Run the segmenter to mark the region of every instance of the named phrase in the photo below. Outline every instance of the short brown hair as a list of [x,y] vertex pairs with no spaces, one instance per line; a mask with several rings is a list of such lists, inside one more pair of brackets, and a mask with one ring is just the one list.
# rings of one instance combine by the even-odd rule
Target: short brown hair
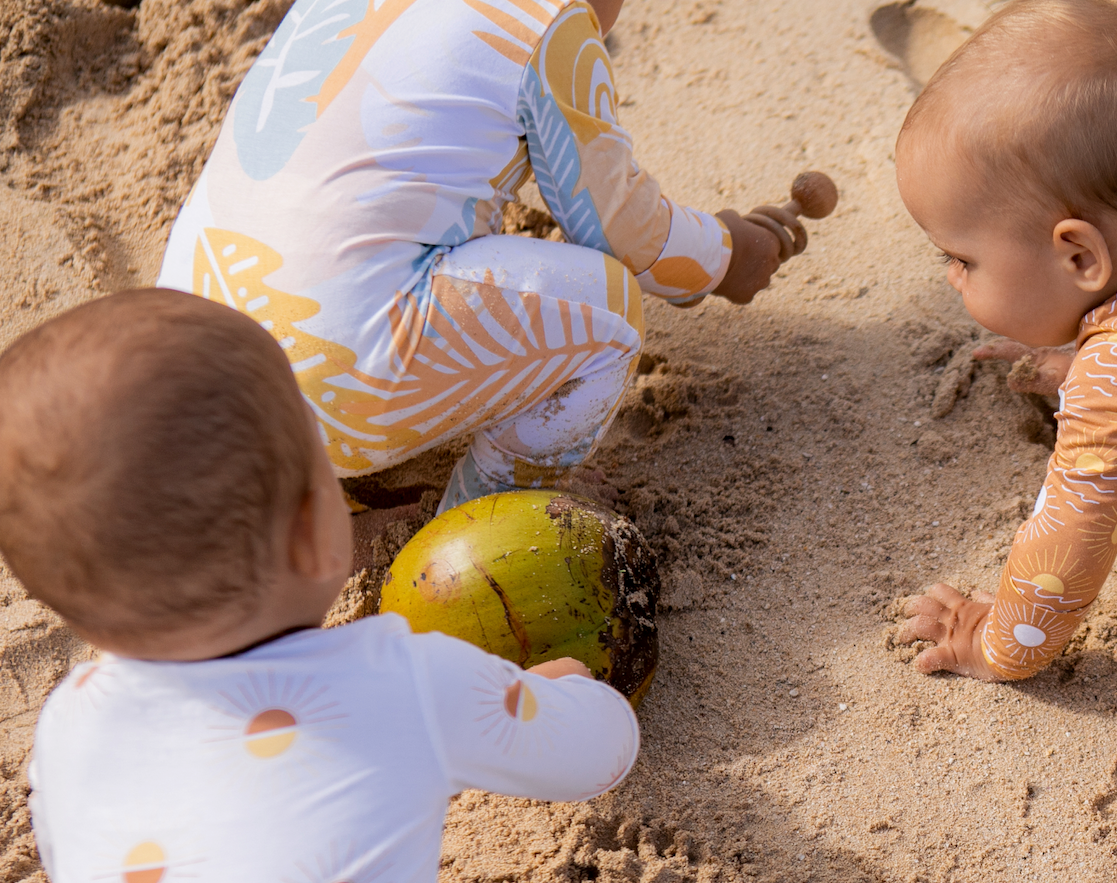
[[294,510],[310,487],[316,438],[288,362],[274,340],[251,319],[222,305],[179,292],[151,289],[121,293],[90,302],[28,332],[0,356],[0,552],[32,596],[44,601],[88,634],[117,639],[204,621],[219,610],[251,612],[269,575],[279,519]]
[[1109,0],[1015,0],[998,10],[934,75],[908,113],[899,139],[919,127],[925,116],[933,116],[942,149],[957,148],[979,174],[986,193],[997,205],[1019,207],[1040,200],[1045,206],[1085,220],[1096,221],[1100,210],[1117,209],[1117,4]]

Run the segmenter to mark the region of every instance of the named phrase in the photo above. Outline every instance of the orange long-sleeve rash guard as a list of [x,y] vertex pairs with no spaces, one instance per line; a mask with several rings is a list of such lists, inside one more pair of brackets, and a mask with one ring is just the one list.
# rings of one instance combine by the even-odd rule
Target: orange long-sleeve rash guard
[[1113,567],[1117,552],[1117,298],[1112,298],[1085,316],[1080,326],[1075,359],[1060,392],[1057,443],[1033,514],[1019,529],[1002,575],[994,607],[982,634],[982,647],[986,659],[1000,677],[1013,680],[1029,677],[1047,665],[1060,652],[1079,625]]

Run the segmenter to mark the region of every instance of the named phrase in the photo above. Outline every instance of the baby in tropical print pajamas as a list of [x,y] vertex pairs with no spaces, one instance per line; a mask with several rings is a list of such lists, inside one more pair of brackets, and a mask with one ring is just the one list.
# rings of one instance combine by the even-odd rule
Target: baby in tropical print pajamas
[[450,796],[467,787],[538,799],[582,800],[612,788],[633,765],[640,741],[636,719],[626,699],[572,659],[548,661],[527,671],[444,634],[412,634],[402,617],[387,613],[326,631],[318,627],[351,571],[349,510],[288,363],[274,340],[247,316],[182,292],[147,290],[100,298],[30,331],[0,357],[0,554],[31,595],[57,610],[72,629],[103,652],[75,669],[50,695],[37,723],[29,800],[39,853],[52,883],[209,881],[223,883],[434,883],[438,874],[442,826]]
[[[971,315],[984,326],[1017,342],[999,344],[974,354],[989,358],[1039,348],[1034,389],[1044,389],[1060,373],[1057,443],[1032,515],[1018,530],[995,596],[966,598],[945,583],[909,603],[901,640],[925,639],[935,643],[915,659],[922,671],[947,670],[987,680],[1022,679],[1037,673],[1060,653],[1088,612],[1117,559],[1117,181],[1117,46],[1117,5],[1109,0],[1018,0],[1001,8],[934,76],[909,113],[897,143],[897,178],[905,205],[948,261],[948,280],[959,290]],[[1076,351],[1069,365],[1055,348],[1073,341]]]
[[[211,156],[172,229],[158,283],[225,303],[258,320],[285,348],[338,476],[376,472],[451,438],[474,432],[474,442],[454,470],[441,507],[513,487],[550,486],[587,458],[611,421],[643,343],[642,291],[685,306],[712,292],[743,304],[765,286],[779,262],[779,240],[730,210],[714,216],[677,205],[633,161],[631,137],[618,125],[610,61],[602,40],[624,1],[616,0],[298,0],[242,83]],[[498,235],[502,208],[532,174],[569,244]]]

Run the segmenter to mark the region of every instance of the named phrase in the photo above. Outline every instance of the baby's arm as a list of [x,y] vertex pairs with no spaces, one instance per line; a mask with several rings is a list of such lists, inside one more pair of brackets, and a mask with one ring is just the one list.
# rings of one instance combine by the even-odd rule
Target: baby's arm
[[582,664],[566,658],[544,663],[528,671],[459,640],[433,633],[414,636],[414,655],[425,675],[421,680],[433,742],[442,756],[451,793],[475,787],[515,796],[549,800],[584,800],[610,789],[625,776],[635,760],[639,745],[639,728],[629,703],[613,688],[592,679]]
[[616,97],[609,58],[588,5],[573,2],[560,13],[524,69],[518,114],[526,130],[529,156],[542,195],[569,241],[615,256],[634,273],[642,289],[683,307],[713,291],[737,303],[746,303],[768,283],[779,262],[779,242],[774,234],[728,210],[716,216],[683,207],[663,196],[656,181],[634,163],[631,136],[616,122]]
[[974,349],[973,358],[980,360],[1003,360],[1013,363],[1012,370],[1007,379],[1008,388],[1020,393],[1032,393],[1042,395],[1055,395],[1067,377],[1074,355],[1073,351],[1065,347],[1043,347],[1033,348],[1006,338],[999,338]]
[[938,646],[921,654],[917,663],[924,672],[943,669],[981,678],[1007,680],[1026,678],[1041,670],[1061,651],[1086,614],[1117,559],[1117,336],[1095,335],[1075,357],[1064,386],[1065,402],[1059,414],[1058,440],[1033,515],[1019,529],[1002,575],[996,599],[991,608],[981,601],[968,601],[943,584],[935,587],[928,596],[908,604],[909,619],[899,637],[908,640],[919,638],[935,641]]

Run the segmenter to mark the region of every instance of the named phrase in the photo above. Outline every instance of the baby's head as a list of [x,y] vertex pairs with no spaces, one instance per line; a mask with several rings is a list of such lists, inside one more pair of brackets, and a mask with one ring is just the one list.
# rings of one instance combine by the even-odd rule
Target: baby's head
[[911,108],[900,134],[896,151],[898,184],[906,206],[949,262],[948,279],[962,293],[970,313],[987,328],[1033,346],[1062,344],[1074,339],[1082,316],[1117,292],[1113,263],[1117,237],[1117,5],[1109,0],[1018,0],[1003,7],[940,68]]
[[17,340],[0,358],[0,552],[30,594],[56,609],[80,635],[103,648],[129,656],[162,659],[199,659],[229,653],[292,627],[318,624],[348,573],[350,546],[347,510],[286,358],[272,338],[251,319],[224,306],[178,292],[145,289],[95,300],[48,322]]

